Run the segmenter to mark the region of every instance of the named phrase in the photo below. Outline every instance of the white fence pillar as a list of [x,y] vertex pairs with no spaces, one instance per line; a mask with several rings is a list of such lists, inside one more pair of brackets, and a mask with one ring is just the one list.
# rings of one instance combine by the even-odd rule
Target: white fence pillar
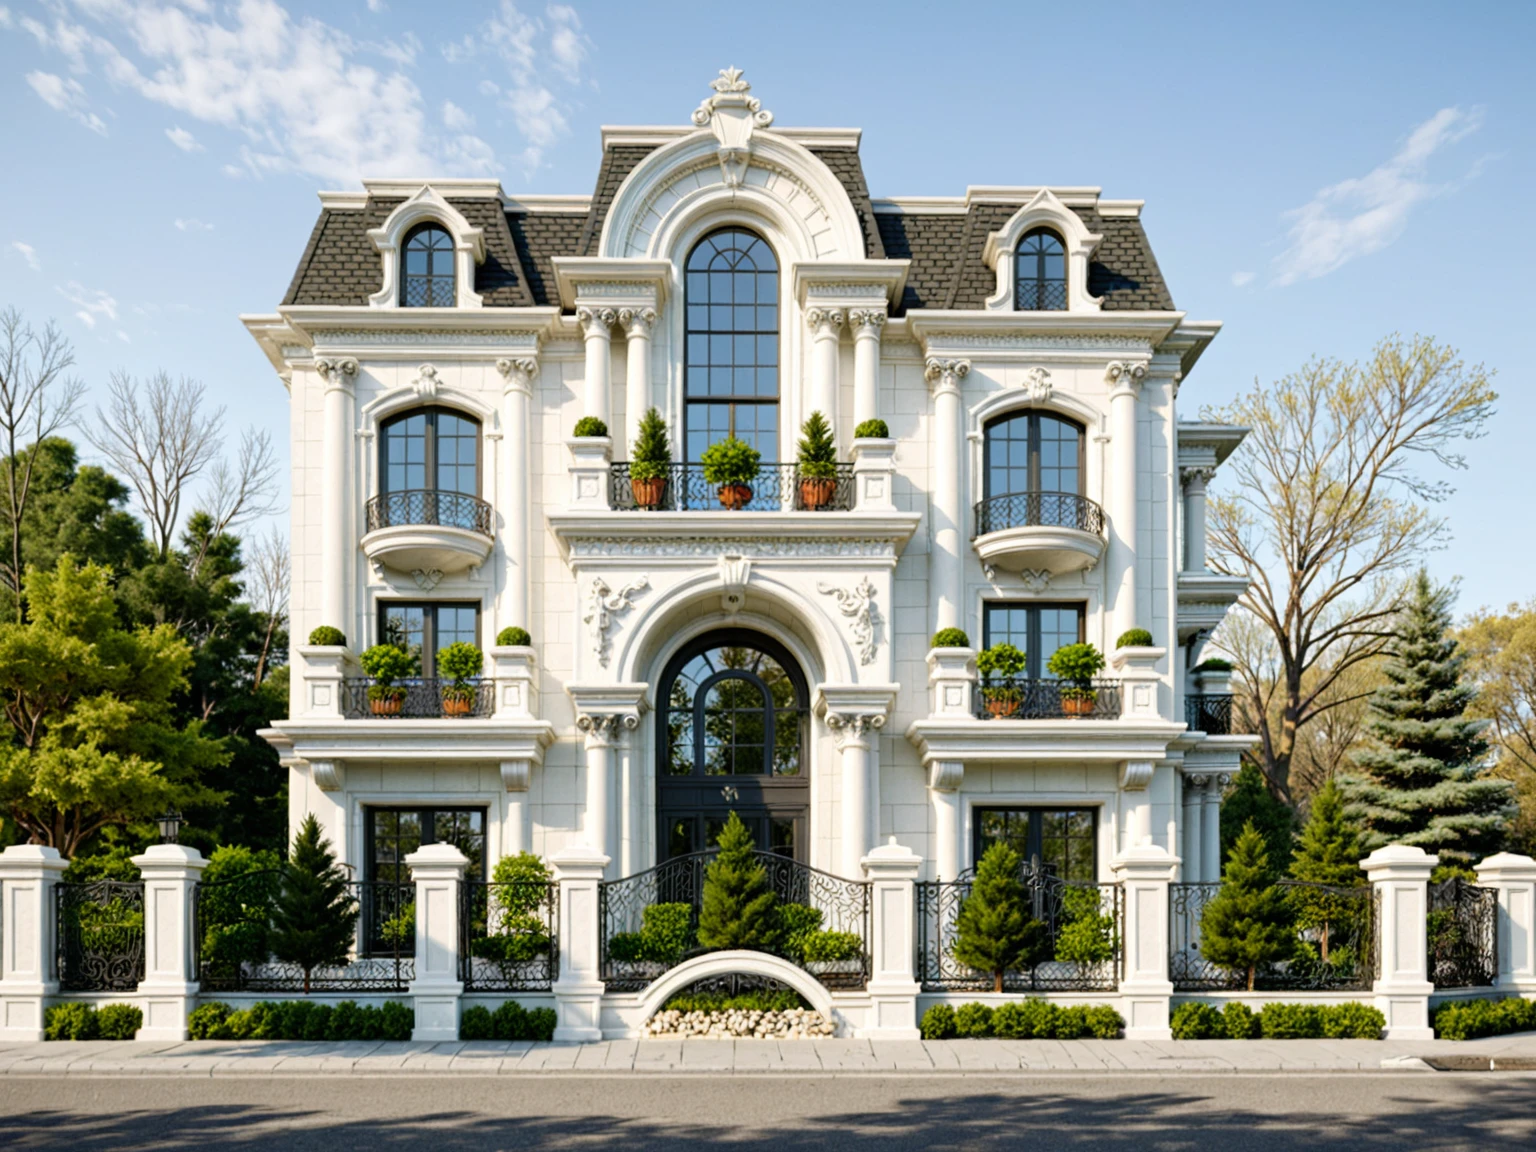
[[1170,1004],[1173,988],[1169,975],[1169,936],[1170,906],[1169,889],[1180,860],[1158,845],[1143,844],[1130,847],[1112,861],[1112,875],[1123,884],[1123,976],[1119,987],[1127,1039],[1171,1039]]
[[178,844],[156,844],[131,860],[141,871],[143,886],[145,974],[138,987],[138,998],[143,1010],[143,1024],[136,1036],[136,1040],[181,1041],[188,1039],[187,1019],[196,1004],[199,987],[192,913],[195,888],[208,862],[196,849]]
[[1501,991],[1513,991],[1525,997],[1536,997],[1536,858],[1501,852],[1486,859],[1475,867],[1480,885],[1496,889],[1498,894],[1497,924],[1498,986]]
[[575,845],[556,854],[550,861],[559,892],[560,975],[553,985],[557,1014],[554,1040],[580,1042],[602,1040],[600,1016],[604,987],[600,974],[599,935],[599,886],[610,857],[586,845]]
[[415,941],[414,976],[409,986],[414,1008],[413,1041],[440,1041],[458,1040],[460,999],[463,989],[459,963],[460,887],[468,860],[460,850],[450,844],[438,843],[424,846],[404,857],[415,885]]
[[894,835],[887,844],[874,849],[860,861],[865,875],[870,882],[872,973],[867,989],[873,1003],[868,1025],[860,1032],[862,1036],[886,1039],[919,1039],[916,998],[920,990],[914,971],[916,940],[915,883],[922,865],[922,857],[896,842]]
[[1374,887],[1379,917],[1376,934],[1379,951],[1379,973],[1374,985],[1374,1002],[1385,1018],[1385,1039],[1433,1040],[1429,1016],[1429,998],[1434,989],[1428,975],[1427,946],[1428,881],[1439,859],[1415,846],[1391,844],[1378,849],[1360,863]]
[[44,1011],[47,998],[56,994],[59,988],[53,966],[54,887],[68,864],[54,848],[35,845],[12,845],[0,854],[0,989],[0,1041],[38,1041],[44,1039]]

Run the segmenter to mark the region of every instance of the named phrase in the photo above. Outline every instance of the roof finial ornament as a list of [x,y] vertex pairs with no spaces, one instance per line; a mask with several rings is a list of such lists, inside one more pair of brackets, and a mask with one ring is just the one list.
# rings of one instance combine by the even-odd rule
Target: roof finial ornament
[[704,99],[692,115],[693,122],[700,127],[709,127],[719,142],[718,154],[724,183],[731,188],[738,187],[744,179],[751,150],[751,139],[754,128],[769,128],[773,121],[772,113],[761,108],[761,101],[749,95],[752,86],[743,77],[742,69],[730,67],[720,70],[718,77],[710,83],[714,94]]

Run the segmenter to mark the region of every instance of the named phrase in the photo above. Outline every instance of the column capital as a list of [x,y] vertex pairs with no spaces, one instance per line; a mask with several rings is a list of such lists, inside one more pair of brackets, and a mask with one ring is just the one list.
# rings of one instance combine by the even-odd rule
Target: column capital
[[627,307],[619,310],[617,314],[618,323],[623,328],[628,339],[644,338],[649,336],[658,318],[657,310],[650,307]]
[[539,368],[539,359],[533,356],[498,358],[495,363],[496,370],[504,378],[504,391],[531,392],[531,383]]
[[639,721],[638,712],[632,711],[603,713],[593,712],[578,713],[575,727],[585,735],[585,748],[590,749],[614,746],[627,732],[637,729]]
[[604,307],[583,307],[576,309],[576,318],[582,329],[584,339],[611,339],[611,328],[619,321],[616,309]]
[[1106,365],[1105,380],[1111,387],[1110,398],[1127,393],[1135,395],[1148,373],[1148,364],[1144,361],[1129,361],[1113,360]]
[[1192,492],[1200,492],[1214,477],[1216,473],[1216,467],[1207,465],[1181,466],[1180,471],[1181,479],[1186,488]]
[[841,308],[813,307],[805,309],[806,322],[814,337],[818,339],[837,336],[845,319],[845,312]]
[[883,309],[856,308],[848,311],[848,321],[856,338],[879,338],[887,321],[887,312]]
[[969,373],[971,366],[970,360],[930,358],[925,362],[925,378],[936,393],[954,392],[958,394],[960,381]]
[[825,714],[825,721],[839,749],[851,744],[868,746],[867,734],[882,729],[887,719],[886,712],[836,711],[829,709]]
[[322,357],[314,360],[314,367],[325,382],[327,391],[339,389],[349,391],[360,369],[359,362],[353,357],[338,357],[334,358]]

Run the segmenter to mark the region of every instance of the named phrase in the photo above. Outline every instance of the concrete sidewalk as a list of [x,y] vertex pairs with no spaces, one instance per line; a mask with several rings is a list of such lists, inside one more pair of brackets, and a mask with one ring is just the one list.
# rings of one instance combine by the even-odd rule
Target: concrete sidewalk
[[511,1042],[350,1042],[346,1043],[197,1041],[170,1043],[104,1041],[0,1044],[0,1076],[260,1076],[591,1073],[598,1074],[949,1074],[1019,1072],[1034,1074],[1285,1073],[1378,1072],[1384,1069],[1431,1071],[1434,1065],[1461,1070],[1536,1071],[1536,1032],[1465,1042],[1411,1042],[1324,1040],[1227,1041],[1037,1040],[876,1041],[844,1039],[789,1041],[733,1040],[628,1040],[576,1045]]

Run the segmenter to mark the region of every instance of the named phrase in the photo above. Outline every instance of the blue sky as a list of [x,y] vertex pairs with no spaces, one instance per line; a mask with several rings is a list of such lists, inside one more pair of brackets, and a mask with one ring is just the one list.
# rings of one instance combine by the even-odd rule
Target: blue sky
[[1525,350],[1536,239],[1522,206],[1534,181],[1530,45],[1536,41],[1536,7],[1526,3],[1209,5],[905,4],[405,3],[400,0],[151,4],[137,0],[0,0],[0,148],[11,163],[0,190],[0,303],[17,305],[37,322],[53,316],[76,345],[79,373],[98,392],[114,368],[142,375],[161,368],[203,380],[237,426],[262,424],[284,442],[286,394],[235,318],[278,303],[319,210],[314,193],[367,175],[496,174],[508,191],[590,192],[603,123],[684,123],[720,67],[741,66],[779,125],[859,126],[873,194],[961,194],[967,184],[1100,184],[1108,196],[1145,199],[1144,221],[1179,308],[1227,326],[1184,387],[1185,413],[1321,355],[1357,359],[1391,331],[1430,333],[1498,372],[1499,413],[1448,503],[1455,543],[1427,559],[1436,576],[1462,578],[1462,610],[1532,597],[1536,538],[1527,525],[1529,439],[1536,417]]

